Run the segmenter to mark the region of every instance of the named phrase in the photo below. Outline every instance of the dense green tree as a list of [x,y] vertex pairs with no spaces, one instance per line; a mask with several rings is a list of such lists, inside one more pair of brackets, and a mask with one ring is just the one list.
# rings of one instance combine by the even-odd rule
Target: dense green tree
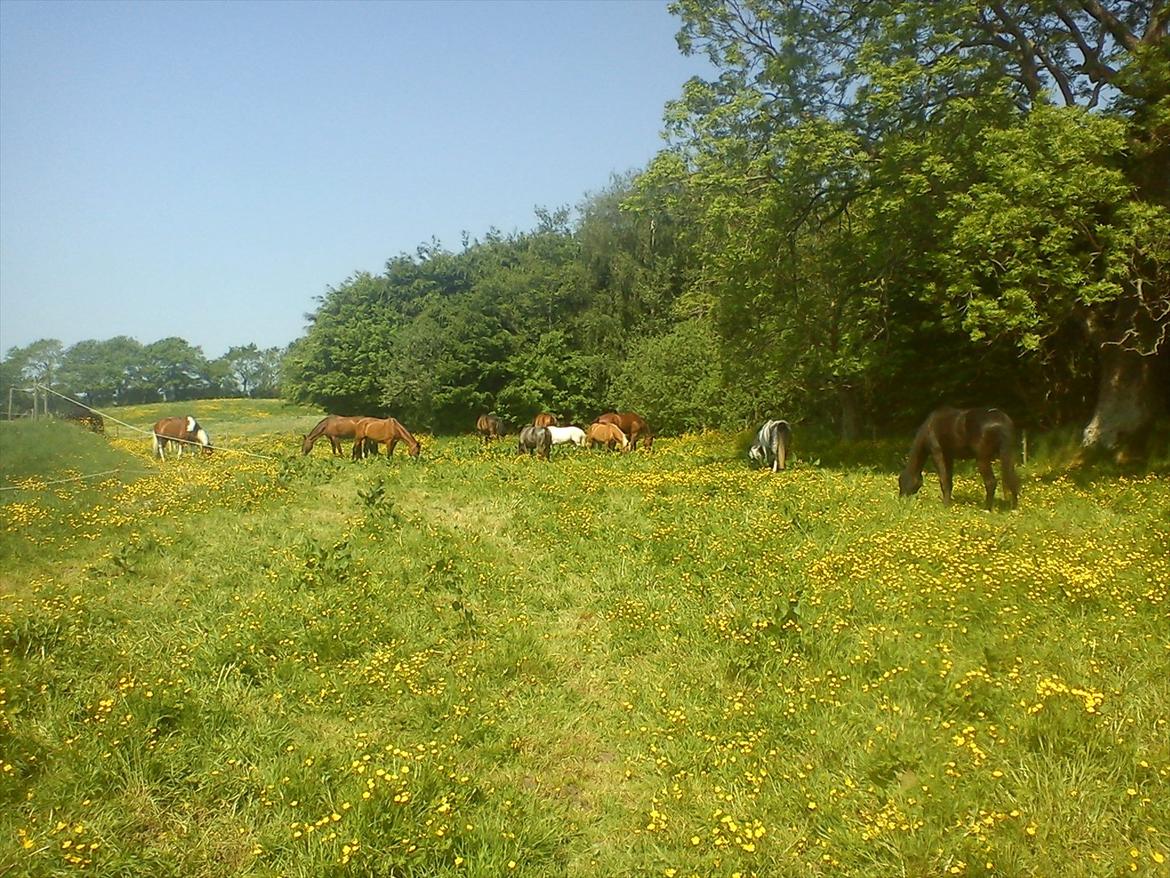
[[209,364],[209,377],[212,384],[220,385],[249,397],[273,395],[278,386],[281,355],[279,348],[260,349],[253,343],[246,345],[233,346],[221,357]]
[[40,384],[51,386],[59,372],[65,351],[60,341],[55,339],[40,339],[25,346],[12,348],[7,352],[6,359],[16,365],[20,379],[30,384]]
[[751,384],[724,381],[721,345],[709,322],[699,317],[678,322],[663,335],[647,337],[633,344],[630,358],[615,378],[611,392],[611,408],[636,411],[645,416],[657,431],[675,432],[730,425],[743,426],[756,420],[760,414],[755,408]]
[[60,372],[60,384],[75,398],[82,399],[91,405],[130,401],[132,390],[139,381],[139,371],[143,362],[143,346],[134,339],[126,336],[119,336],[105,341],[85,340],[77,343],[65,351]]
[[[1068,337],[1063,324],[1074,319],[1099,355],[1100,392],[1085,443],[1112,447],[1145,431],[1155,414],[1169,311],[1165,265],[1168,64],[1165,4],[1094,0],[974,4],[957,0],[886,3],[832,0],[795,4],[749,0],[681,0],[671,6],[682,17],[681,48],[706,53],[722,74],[710,83],[692,79],[668,115],[677,149],[657,162],[652,184],[684,182],[701,197],[703,226],[716,236],[752,209],[752,193],[776,199],[772,237],[746,236],[745,246],[773,252],[793,266],[774,239],[813,245],[826,233],[861,262],[855,277],[870,289],[849,294],[864,299],[881,290],[888,307],[907,312],[906,294],[923,299],[976,340],[1010,339],[1031,352],[1042,338]],[[996,148],[1002,152],[997,196],[1001,206],[1021,205],[1053,161],[1057,176],[1070,165],[1120,173],[1120,182],[1095,200],[1096,215],[1078,215],[1062,186],[1065,207],[1047,223],[1066,225],[1005,276],[995,266],[1003,239],[981,241],[972,222],[960,223],[963,208],[979,208],[985,224],[995,212],[995,198],[985,186]],[[785,282],[781,268],[740,277],[773,286],[773,297],[792,299],[810,294],[810,271],[793,271]],[[1073,273],[1039,264],[1067,265],[1105,228],[1118,228],[1105,255]],[[1109,124],[1119,130],[1123,149],[1096,141]],[[1041,226],[1011,223],[1022,244]],[[1048,275],[1048,285],[1021,285],[1016,277]],[[730,290],[743,258],[722,277]],[[1031,314],[1029,330],[1009,316]],[[1026,161],[1045,134],[1047,145]]]
[[169,337],[146,345],[143,349],[143,360],[138,383],[168,401],[196,398],[210,386],[207,361],[200,348],[178,337]]
[[[319,404],[337,414],[372,414],[379,394],[379,380],[394,328],[400,321],[392,296],[400,292],[390,280],[362,273],[354,276],[321,297],[318,309],[310,316],[310,331],[292,345],[282,364],[283,381],[291,400]],[[398,279],[400,287],[412,288],[417,282],[411,260],[398,259],[388,266],[388,274]]]

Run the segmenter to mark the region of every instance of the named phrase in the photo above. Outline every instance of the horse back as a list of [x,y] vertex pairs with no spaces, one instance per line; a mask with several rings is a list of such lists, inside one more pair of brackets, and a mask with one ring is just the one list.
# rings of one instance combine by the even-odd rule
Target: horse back
[[599,416],[595,423],[609,424],[616,427],[632,440],[635,436],[649,433],[648,425],[644,418],[633,412],[611,412]]
[[977,457],[1001,456],[1012,452],[1014,444],[1014,423],[1008,415],[1000,410],[992,408],[972,409],[966,411],[966,437],[968,445]]
[[156,435],[166,438],[186,438],[187,430],[187,417],[167,417],[159,420],[154,424],[153,431]]
[[923,433],[933,447],[937,447],[958,458],[988,458],[1012,452],[1014,438],[1014,425],[1010,417],[1003,411],[993,408],[976,408],[966,409],[942,408],[932,413],[923,427]]

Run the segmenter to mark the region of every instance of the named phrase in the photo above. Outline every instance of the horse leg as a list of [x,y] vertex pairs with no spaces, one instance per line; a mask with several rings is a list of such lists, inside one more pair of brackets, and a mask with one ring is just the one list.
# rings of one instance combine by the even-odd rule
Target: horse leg
[[944,506],[950,507],[952,501],[953,479],[952,458],[940,448],[931,449],[939,479],[942,498]]
[[387,441],[386,446],[386,454],[387,460],[391,458],[395,447],[399,440],[396,438],[392,438]]
[[1018,496],[1020,485],[1018,476],[1014,468],[1014,462],[1010,453],[1006,453],[1001,458],[1001,466],[1005,489],[1005,494],[1009,495],[1012,509],[1018,508]]
[[992,511],[994,502],[994,496],[997,483],[990,458],[979,458],[977,464],[984,483],[986,494],[986,507],[988,511]]
[[783,438],[777,430],[774,440],[774,445],[772,449],[773,463],[771,472],[775,473],[786,468],[786,459]]
[[340,437],[330,436],[328,437],[330,442],[332,455],[337,456],[341,456],[343,453],[343,447]]

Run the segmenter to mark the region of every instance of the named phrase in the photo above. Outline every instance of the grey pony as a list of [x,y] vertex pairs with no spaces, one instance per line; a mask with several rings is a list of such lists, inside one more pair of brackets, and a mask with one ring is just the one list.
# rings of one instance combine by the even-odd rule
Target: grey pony
[[543,459],[548,460],[552,442],[552,437],[549,429],[545,427],[526,426],[520,430],[517,453],[522,454],[526,452],[530,455],[534,452]]

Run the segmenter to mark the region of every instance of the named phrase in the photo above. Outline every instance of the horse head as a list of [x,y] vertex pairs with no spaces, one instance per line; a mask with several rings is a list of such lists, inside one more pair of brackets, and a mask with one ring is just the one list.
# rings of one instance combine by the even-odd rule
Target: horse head
[[923,478],[921,472],[915,474],[909,467],[899,475],[899,497],[908,497],[917,493],[921,488],[923,484]]

